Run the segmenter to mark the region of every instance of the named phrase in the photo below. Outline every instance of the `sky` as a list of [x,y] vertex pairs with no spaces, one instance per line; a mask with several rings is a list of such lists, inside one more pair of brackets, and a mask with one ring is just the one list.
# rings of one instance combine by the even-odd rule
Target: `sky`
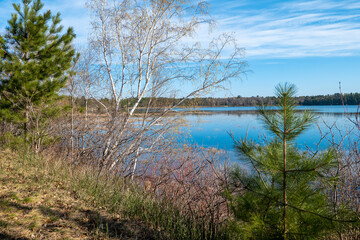
[[[242,80],[232,82],[230,90],[217,92],[212,95],[219,97],[226,96],[269,96],[273,95],[275,84],[286,82],[294,83],[298,88],[298,95],[322,95],[338,93],[340,81],[343,93],[360,92],[360,2],[352,0],[309,0],[305,1],[257,0],[209,0],[210,8],[210,14],[216,21],[216,25],[211,34],[215,35],[225,32],[230,32],[237,38],[238,45],[246,49],[246,60],[249,65],[249,70]],[[50,9],[54,12],[60,12],[62,17],[62,23],[65,27],[73,26],[77,37],[74,44],[78,45],[85,44],[91,28],[88,11],[85,7],[85,0],[43,0],[46,9]],[[0,0],[0,33],[4,31],[13,10],[12,3],[20,0]],[[209,38],[207,29],[201,27],[196,34],[196,40],[206,43]]]

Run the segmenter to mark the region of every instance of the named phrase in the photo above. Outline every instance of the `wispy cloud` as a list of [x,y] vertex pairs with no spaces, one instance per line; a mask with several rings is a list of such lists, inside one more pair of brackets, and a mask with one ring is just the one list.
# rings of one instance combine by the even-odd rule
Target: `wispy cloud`
[[262,8],[235,9],[224,14],[223,13],[216,16],[218,20],[218,31],[227,31],[234,32],[240,45],[246,48],[248,56],[265,57],[293,57],[316,56],[337,56],[360,55],[360,4],[356,1],[345,0],[340,2],[328,0],[315,0],[311,1],[294,1],[282,3],[268,4]]
[[[344,0],[340,1],[332,0],[278,1],[254,0],[209,0],[211,6],[210,13],[217,21],[217,28],[210,34],[214,36],[222,32],[233,32],[237,39],[240,46],[246,48],[248,56],[261,58],[319,56],[343,56],[360,55],[360,2],[353,0]],[[66,27],[73,26],[77,35],[76,45],[85,44],[90,30],[90,19],[85,4],[86,0],[53,0],[45,2],[45,9],[50,9],[54,12],[62,12],[62,24]],[[4,29],[12,11],[11,0],[0,0],[0,32]],[[204,44],[210,40],[208,28],[204,28],[197,31],[196,39]]]

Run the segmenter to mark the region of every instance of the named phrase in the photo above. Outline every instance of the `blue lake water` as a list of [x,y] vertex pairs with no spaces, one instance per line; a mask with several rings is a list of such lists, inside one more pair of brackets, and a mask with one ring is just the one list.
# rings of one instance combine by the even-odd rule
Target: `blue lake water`
[[[323,106],[297,106],[296,109],[299,110],[309,110],[313,111],[317,113],[342,113],[340,114],[349,113],[356,113],[360,110],[358,105],[342,106],[337,105],[337,106],[332,105],[330,106],[325,105]],[[239,106],[241,107],[209,107],[187,108],[175,108],[174,111],[183,112],[190,111],[211,112],[243,112],[256,111],[258,107],[251,106],[243,107]],[[275,107],[269,107],[272,108],[277,108]]]
[[[269,133],[263,126],[258,114],[256,112],[256,107],[207,107],[205,108],[196,108],[196,112],[190,112],[183,115],[183,118],[187,121],[188,127],[183,130],[188,133],[187,141],[208,148],[216,148],[228,151],[230,155],[233,155],[234,147],[233,141],[229,133],[231,133],[237,138],[247,138],[257,141],[264,136],[269,137],[273,137]],[[358,106],[346,106],[346,109],[342,106],[300,106],[296,109],[303,110],[308,109],[314,111],[318,117],[317,122],[299,136],[295,142],[301,150],[308,147],[315,150],[322,137],[326,136],[319,145],[322,150],[330,145],[328,140],[334,140],[338,143],[345,136],[345,144],[358,139],[359,131],[353,130],[354,126],[347,118],[354,119],[354,115],[358,110]],[[179,111],[189,111],[195,109],[176,109]],[[331,126],[333,131],[332,135],[330,130]]]

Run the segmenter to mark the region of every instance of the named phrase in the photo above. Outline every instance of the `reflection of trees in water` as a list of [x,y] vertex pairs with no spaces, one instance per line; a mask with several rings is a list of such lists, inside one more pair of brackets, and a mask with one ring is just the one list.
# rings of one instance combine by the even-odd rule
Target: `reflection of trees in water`
[[[222,149],[232,150],[233,146],[229,142],[230,138],[226,133],[232,131],[243,136],[248,135],[248,137],[269,136],[258,120],[259,115],[258,115],[257,111],[249,110],[244,111],[194,111],[180,112],[172,113],[181,116],[188,122],[188,128],[187,130],[190,136],[194,133],[192,140],[194,143],[204,144],[204,146],[217,146]],[[338,140],[346,136],[347,146],[352,141],[357,140],[359,137],[353,129],[353,125],[347,119],[345,113],[320,112],[316,113],[317,117],[316,125],[313,126],[301,136],[297,143],[302,150],[306,150],[308,146],[316,146],[317,144],[324,136],[329,137],[331,136],[328,127],[335,124],[340,131],[332,137]],[[324,138],[319,145],[319,149],[324,149],[330,146],[330,145]],[[349,115],[354,117],[354,114]],[[220,131],[216,130],[218,127]]]
[[[219,114],[231,116],[238,116],[253,115],[257,115],[259,114],[257,110],[237,110],[229,111],[223,110],[225,111],[216,110],[210,111],[212,110],[200,110],[192,111],[190,110],[188,111],[177,112],[173,114],[180,115],[191,115],[200,116],[217,115]],[[314,111],[316,115],[320,117],[324,116],[329,117],[344,118],[346,121],[345,116],[348,116],[352,118],[357,119],[359,115],[359,113],[353,112],[343,113],[345,112],[328,112]],[[306,111],[304,110],[298,110],[296,111],[300,113]]]

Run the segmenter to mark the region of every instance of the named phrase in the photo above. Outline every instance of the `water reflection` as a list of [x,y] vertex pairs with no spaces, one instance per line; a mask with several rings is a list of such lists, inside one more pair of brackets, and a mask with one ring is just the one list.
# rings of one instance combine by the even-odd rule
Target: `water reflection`
[[[185,141],[198,144],[204,147],[217,148],[229,151],[232,156],[234,151],[233,141],[229,134],[230,132],[237,138],[249,138],[257,141],[264,137],[271,137],[270,133],[264,128],[254,107],[247,107],[245,111],[242,107],[235,107],[243,109],[240,111],[233,108],[229,111],[224,111],[230,108],[210,108],[211,110],[207,111],[203,110],[208,108],[201,108],[196,112],[190,112],[183,114],[183,118],[187,121],[189,127],[182,129],[191,136],[187,137]],[[357,106],[348,106],[347,110],[350,114],[344,114],[344,108],[341,106],[314,106],[308,107],[300,106],[298,110],[310,109],[317,113],[318,118],[315,124],[313,125],[297,138],[295,142],[300,149],[304,149],[309,148],[314,150],[318,147],[323,150],[330,145],[329,141],[339,142],[344,139],[344,144],[348,144],[358,138],[358,132],[354,130],[354,125],[347,119],[357,112]]]

